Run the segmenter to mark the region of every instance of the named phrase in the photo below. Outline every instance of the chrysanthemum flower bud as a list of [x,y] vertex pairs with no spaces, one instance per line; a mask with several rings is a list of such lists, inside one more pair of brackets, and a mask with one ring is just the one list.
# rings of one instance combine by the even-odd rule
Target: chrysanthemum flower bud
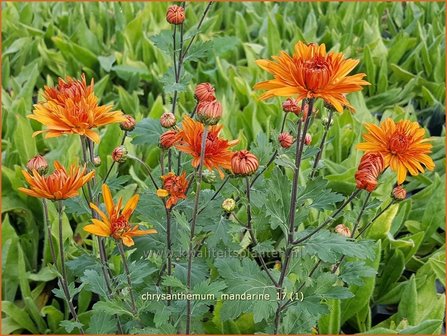
[[350,230],[347,226],[343,224],[340,224],[335,227],[335,232],[341,235],[346,237],[350,237],[351,236],[351,232]]
[[298,104],[298,102],[296,99],[292,98],[289,98],[285,101],[284,101],[282,105],[284,113],[285,112],[289,112],[293,113],[297,115],[300,113],[301,109]]
[[287,132],[283,132],[278,136],[278,140],[282,148],[286,148],[286,149],[291,147],[294,141],[294,140],[293,136],[289,133]]
[[215,90],[213,86],[209,83],[205,82],[206,83],[201,83],[196,86],[194,95],[198,102],[207,101],[212,101],[216,99],[215,94]]
[[160,136],[160,141],[159,143],[160,147],[164,149],[168,149],[170,148],[177,142],[178,138],[177,139],[178,132],[174,130],[169,130],[165,132]]
[[197,106],[197,119],[206,125],[213,125],[217,124],[220,119],[222,115],[222,106],[220,102],[216,100],[212,101],[201,101]]
[[231,162],[231,168],[233,173],[238,176],[248,176],[254,173],[259,168],[259,163],[257,157],[253,154],[246,150],[242,150],[234,153]]
[[26,166],[29,172],[32,173],[33,170],[35,170],[41,175],[43,175],[47,173],[48,169],[48,164],[46,160],[43,156],[39,155],[38,155],[29,160]]
[[228,213],[230,213],[235,210],[236,204],[235,200],[231,198],[228,198],[223,201],[222,206],[223,210],[227,212]]
[[126,161],[128,152],[127,149],[123,146],[119,146],[114,149],[112,153],[112,158],[114,162],[122,163]]
[[130,115],[125,115],[123,116],[127,119],[126,120],[120,123],[120,128],[124,131],[130,132],[131,131],[135,128],[136,122],[134,118]]
[[210,184],[214,184],[216,181],[216,177],[217,179],[216,172],[215,174],[214,170],[209,170],[207,169],[203,171],[202,176],[203,181]]
[[160,118],[160,123],[162,127],[166,128],[170,128],[176,125],[176,118],[174,114],[170,112],[164,112]]
[[399,185],[393,189],[392,194],[393,198],[398,201],[404,200],[406,197],[407,192],[406,191],[403,186]]
[[101,158],[99,156],[95,156],[93,159],[93,164],[97,167],[101,165]]
[[312,141],[312,137],[310,133],[306,133],[304,141],[305,145],[309,145]]
[[166,18],[167,22],[171,24],[178,25],[183,23],[185,19],[185,11],[183,7],[175,5],[171,5],[168,9],[166,16]]
[[376,188],[378,183],[378,179],[384,169],[384,162],[383,158],[381,154],[371,153],[365,153],[362,157],[356,173],[355,172],[356,187],[359,189],[364,189],[370,192],[374,191]]
[[[323,125],[324,126],[328,126],[329,122],[329,119],[327,117],[323,117],[321,120],[321,121]],[[331,119],[329,127],[330,126],[334,125],[333,124],[333,119]]]
[[276,262],[275,260],[274,268],[275,270],[280,271],[281,271],[281,267],[282,267],[281,263],[278,259]]

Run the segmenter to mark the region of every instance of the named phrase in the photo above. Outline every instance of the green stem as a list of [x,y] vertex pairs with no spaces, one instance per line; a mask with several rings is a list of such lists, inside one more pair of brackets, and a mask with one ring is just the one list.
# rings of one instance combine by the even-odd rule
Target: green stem
[[138,312],[136,307],[136,303],[133,292],[133,288],[130,273],[127,262],[127,260],[123,246],[123,245],[122,241],[116,241],[116,244],[122,259],[124,269],[126,276],[130,294],[131,304],[132,311],[135,316]]
[[[65,253],[63,237],[63,224],[62,220],[63,212],[63,208],[62,201],[58,199],[57,203],[59,231],[58,233],[60,260],[60,271],[61,277],[60,281],[65,295],[68,306],[72,315],[76,322],[80,323],[79,319],[72,301],[69,291],[67,274],[65,264]],[[82,327],[83,326],[79,326],[80,333],[84,335],[84,331]]]
[[360,189],[356,189],[344,203],[325,221],[311,232],[305,236],[299,239],[293,241],[293,245],[296,245],[301,243],[305,241],[311,237],[322,229],[331,222],[336,219],[336,215],[337,217],[347,205],[352,202],[352,201],[357,195],[361,190]]
[[333,114],[334,113],[333,109],[329,109],[328,123],[326,125],[321,141],[319,146],[319,150],[315,158],[310,176],[310,179],[314,177],[317,171],[317,167],[323,153],[324,147],[329,130],[331,125]]
[[[195,229],[198,213],[199,202],[201,187],[203,167],[205,155],[206,143],[208,132],[208,128],[209,127],[205,126],[202,136],[201,143],[201,149],[199,165],[197,170],[196,185],[196,190],[195,199],[190,232],[190,237],[188,253],[187,281],[187,288],[189,294],[191,290],[191,283],[192,263],[194,251],[193,241],[195,237]],[[191,300],[187,300],[187,309],[186,313],[187,317],[186,324],[186,334],[190,334],[191,328]]]
[[[250,180],[248,176],[245,178],[246,182],[246,189],[247,203],[246,207],[247,211],[247,229],[253,242],[254,246],[258,246],[258,242],[252,226],[251,202],[250,189]],[[279,285],[273,277],[270,270],[267,266],[263,257],[261,253],[259,253],[259,259],[264,270],[267,274],[268,276],[275,286]]]

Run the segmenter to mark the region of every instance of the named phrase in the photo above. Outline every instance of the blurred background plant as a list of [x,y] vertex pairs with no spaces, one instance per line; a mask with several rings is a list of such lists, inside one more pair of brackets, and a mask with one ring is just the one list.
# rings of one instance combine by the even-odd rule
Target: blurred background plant
[[[356,289],[356,296],[341,303],[333,299],[330,319],[320,321],[320,332],[335,333],[341,329],[345,332],[426,333],[441,333],[445,304],[445,216],[445,4],[440,2],[310,3],[215,3],[202,26],[198,40],[185,63],[186,77],[174,88],[169,69],[172,63],[170,27],[165,18],[168,3],[2,3],[2,146],[2,291],[3,333],[53,333],[64,332],[59,325],[65,311],[50,294],[56,277],[45,265],[49,259],[48,243],[40,220],[42,216],[39,202],[18,194],[17,188],[24,183],[20,170],[32,156],[41,153],[50,161],[57,159],[66,164],[76,159],[80,144],[68,137],[46,140],[30,135],[41,126],[26,118],[39,98],[44,85],[53,85],[58,77],[85,75],[95,79],[95,91],[103,103],[112,103],[140,122],[126,146],[152,167],[158,166],[159,150],[157,144],[161,129],[156,119],[170,107],[173,88],[180,90],[177,114],[189,112],[194,108],[193,90],[196,83],[206,81],[215,84],[218,98],[223,103],[225,131],[227,138],[241,138],[240,149],[265,140],[258,134],[266,134],[268,139],[275,139],[282,117],[280,99],[261,103],[252,88],[255,82],[267,78],[255,64],[255,59],[268,58],[282,50],[290,51],[297,40],[326,43],[328,49],[345,52],[346,56],[361,59],[358,72],[365,72],[371,85],[360,93],[351,95],[350,100],[357,110],[355,114],[345,113],[335,118],[323,161],[326,177],[332,190],[348,195],[356,185],[353,178],[360,153],[352,148],[360,139],[363,122],[387,117],[416,120],[426,127],[432,136],[436,172],[409,179],[407,187],[413,197],[392,208],[370,230],[369,237],[381,240],[381,252],[374,263],[379,275]],[[64,237],[72,242],[69,253],[76,254],[82,235],[79,230],[89,219],[87,210],[73,202],[70,206],[73,211],[64,220]],[[140,166],[127,163],[118,167],[118,177],[110,182],[117,190],[128,181],[127,190],[134,190],[136,184],[144,189]],[[98,150],[102,161],[111,164],[111,152],[120,142],[117,124],[105,130]],[[256,329],[243,317],[234,324],[221,323],[210,327],[212,332],[252,332]],[[186,6],[188,20],[198,22],[206,3],[197,3]],[[79,299],[79,312],[86,312],[95,298],[84,290]],[[313,142],[318,143],[324,127],[317,121],[312,128]],[[389,197],[391,182],[377,190],[378,198]],[[56,220],[56,209],[50,209],[50,219]],[[103,164],[98,171],[104,177],[107,167]],[[190,37],[195,33],[192,26],[185,34]]]

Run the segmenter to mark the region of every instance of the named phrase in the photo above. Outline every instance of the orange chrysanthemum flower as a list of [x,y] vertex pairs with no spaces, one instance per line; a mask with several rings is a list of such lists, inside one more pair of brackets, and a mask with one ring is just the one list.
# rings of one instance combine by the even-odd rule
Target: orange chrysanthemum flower
[[92,219],[93,224],[85,225],[84,230],[92,234],[103,237],[111,237],[117,240],[121,240],[127,246],[133,246],[134,244],[133,237],[157,233],[156,229],[140,230],[136,224],[132,227],[129,222],[130,218],[135,210],[139,200],[139,195],[133,195],[122,209],[122,198],[119,199],[117,204],[114,204],[112,196],[109,188],[106,184],[102,184],[102,189],[107,215],[94,204],[90,202],[90,206],[102,219]]
[[31,189],[23,188],[18,189],[30,196],[40,198],[45,198],[51,200],[61,200],[77,196],[78,194],[78,190],[86,183],[94,177],[94,171],[87,173],[86,167],[81,168],[74,165],[71,166],[68,172],[66,170],[57,160],[54,163],[55,170],[50,175],[46,176],[40,175],[38,171],[34,169],[30,175],[26,170],[21,170]]
[[60,79],[56,87],[45,87],[44,95],[45,101],[39,103],[34,106],[33,114],[29,115],[28,118],[36,120],[47,127],[45,130],[34,132],[33,136],[42,133],[46,133],[45,138],[58,137],[64,134],[74,134],[85,135],[95,142],[99,143],[99,134],[91,129],[109,124],[126,121],[126,119],[121,111],[112,111],[112,106],[108,105],[102,106],[98,106],[98,100],[93,91],[94,87],[93,78],[89,86],[87,86],[84,73],[79,81],[68,76],[66,80]]
[[188,188],[188,182],[186,178],[186,172],[184,172],[179,176],[172,172],[170,172],[166,175],[160,177],[163,181],[163,189],[159,189],[156,194],[160,197],[169,197],[166,203],[166,208],[169,209],[177,203],[181,199],[186,199],[186,192]]
[[[239,140],[234,140],[230,141],[219,138],[219,134],[222,129],[222,125],[209,126],[205,150],[204,165],[210,170],[216,169],[222,179],[224,175],[222,169],[231,169],[231,160],[233,153],[228,149],[237,144]],[[180,142],[175,145],[177,149],[193,156],[192,164],[194,168],[200,164],[200,159],[202,136],[204,129],[204,124],[194,120],[187,116],[185,116],[182,125],[182,130],[179,132]]]
[[274,75],[274,79],[255,84],[255,89],[263,89],[268,90],[259,99],[265,99],[277,96],[283,97],[295,96],[299,100],[306,98],[321,98],[334,107],[337,111],[342,112],[344,106],[354,110],[345,97],[345,94],[362,90],[362,85],[368,85],[370,84],[362,79],[367,75],[363,73],[347,76],[357,65],[360,61],[352,59],[345,59],[343,54],[334,52],[326,53],[326,49],[324,44],[319,45],[312,43],[307,45],[300,41],[295,45],[293,56],[288,55],[286,52],[282,51],[279,56],[273,56],[274,61],[266,60],[258,60],[257,63],[261,68]]
[[385,168],[390,166],[393,171],[397,172],[397,181],[399,185],[404,182],[408,172],[414,176],[425,171],[421,163],[429,170],[434,170],[434,162],[427,154],[431,153],[432,144],[427,143],[428,139],[424,139],[425,131],[417,122],[412,122],[405,120],[395,123],[392,119],[388,118],[378,126],[370,123],[364,124],[369,133],[363,135],[365,142],[358,144],[357,148],[366,152],[373,152],[383,154]]

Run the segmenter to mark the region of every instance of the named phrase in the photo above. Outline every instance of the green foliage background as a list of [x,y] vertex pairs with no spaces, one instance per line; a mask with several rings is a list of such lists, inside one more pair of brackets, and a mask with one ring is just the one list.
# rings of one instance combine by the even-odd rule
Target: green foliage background
[[[445,5],[441,3],[332,3],[214,3],[186,63],[186,75],[180,84],[179,114],[192,111],[194,105],[193,90],[196,83],[209,80],[216,88],[216,92],[224,107],[225,137],[241,139],[240,148],[250,147],[268,159],[268,146],[262,149],[260,133],[266,133],[268,139],[275,139],[282,119],[280,99],[260,103],[252,88],[255,83],[268,77],[255,64],[255,59],[268,58],[282,50],[290,51],[297,40],[325,43],[328,48],[361,60],[358,71],[364,72],[372,85],[349,97],[357,112],[353,114],[345,113],[336,117],[324,158],[325,175],[334,191],[347,195],[353,190],[355,167],[360,155],[352,146],[360,141],[363,123],[386,117],[417,120],[431,132],[436,171],[409,179],[408,189],[415,195],[389,211],[371,229],[370,238],[381,239],[373,266],[379,275],[352,289],[356,297],[346,300],[328,299],[332,312],[319,322],[320,333],[335,333],[344,325],[347,331],[377,333],[441,333],[445,297],[436,292],[436,283],[445,287],[445,208],[444,204],[445,184]],[[47,241],[42,225],[40,203],[16,192],[24,182],[20,171],[32,156],[41,153],[51,162],[56,159],[65,164],[78,160],[80,144],[71,137],[45,140],[40,136],[32,139],[31,134],[42,127],[25,117],[37,101],[44,85],[53,85],[58,77],[85,75],[95,79],[95,91],[103,103],[112,103],[141,122],[127,147],[157,170],[159,151],[156,145],[160,129],[146,117],[155,119],[171,107],[172,83],[168,74],[172,62],[165,18],[167,3],[59,3],[2,3],[2,265],[3,333],[24,332],[34,333],[65,332],[59,325],[65,311],[51,295],[55,276],[45,265],[50,260]],[[73,238],[82,239],[86,235],[80,230],[88,220],[82,205],[70,204],[72,211],[65,219],[65,237],[71,255],[77,255],[78,248]],[[221,322],[216,314],[202,331],[216,333],[256,332],[257,326],[250,317],[242,316],[235,323]],[[128,183],[121,193],[128,196],[138,186],[144,190],[143,172],[138,165],[126,164],[119,167],[120,178],[113,180],[116,189]],[[120,140],[117,125],[104,129],[98,151],[103,163],[111,165],[110,153]],[[206,3],[187,4],[187,34],[192,34]],[[393,176],[386,176],[386,182],[376,192],[377,199],[385,199],[391,191]],[[78,309],[88,315],[92,294],[82,290]],[[394,313],[379,323],[373,318],[384,304],[394,308]],[[322,135],[321,123],[315,122],[311,129],[315,144]],[[240,265],[222,265],[228,261],[220,260],[216,268],[232,267],[236,272]],[[55,221],[56,211],[50,207],[50,217]],[[98,173],[104,175],[107,167],[103,164]],[[99,327],[90,332],[107,332]],[[159,333],[172,330],[152,329]],[[299,317],[288,316],[289,321]]]

